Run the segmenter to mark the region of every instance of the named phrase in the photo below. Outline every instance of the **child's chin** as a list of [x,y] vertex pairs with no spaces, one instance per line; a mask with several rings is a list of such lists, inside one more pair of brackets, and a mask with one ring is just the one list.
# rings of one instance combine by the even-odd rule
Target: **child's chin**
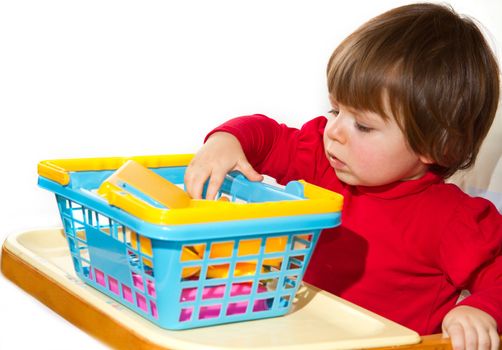
[[356,177],[352,174],[348,172],[334,169],[338,179],[342,182],[346,184],[354,186],[361,185],[361,181]]

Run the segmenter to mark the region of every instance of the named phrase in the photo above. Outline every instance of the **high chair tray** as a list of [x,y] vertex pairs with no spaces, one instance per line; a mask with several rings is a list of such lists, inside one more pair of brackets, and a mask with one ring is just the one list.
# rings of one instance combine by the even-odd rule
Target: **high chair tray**
[[75,274],[65,238],[62,229],[55,228],[23,232],[9,236],[4,243],[2,251],[2,272],[9,279],[81,329],[111,346],[120,349],[278,349],[340,349],[367,348],[415,344],[421,340],[417,333],[324,291],[305,284],[299,290],[292,311],[285,316],[255,321],[251,321],[179,331],[171,331],[162,329],[82,282]]

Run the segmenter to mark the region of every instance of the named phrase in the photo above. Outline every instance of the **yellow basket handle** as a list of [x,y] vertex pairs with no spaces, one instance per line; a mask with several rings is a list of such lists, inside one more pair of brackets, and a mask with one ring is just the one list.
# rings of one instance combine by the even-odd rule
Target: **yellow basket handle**
[[119,168],[129,160],[133,160],[148,168],[152,168],[182,166],[188,165],[194,154],[177,154],[175,155],[154,155],[146,156],[124,157],[85,158],[44,160],[38,163],[38,174],[41,176],[56,182],[64,186],[70,184],[71,172],[84,171],[92,171],[115,170]]
[[216,201],[191,199],[185,191],[148,168],[187,166],[193,155],[166,155],[164,156],[148,156],[124,158],[96,158],[70,159],[43,161],[39,163],[39,175],[65,186],[71,181],[71,172],[110,170],[117,170],[108,179],[103,182],[98,190],[99,195],[106,199],[109,204],[122,209],[130,214],[149,222],[162,225],[204,223],[220,221],[254,219],[284,216],[290,216],[339,212],[343,204],[343,197],[336,193],[303,181],[294,181],[285,187],[294,186],[288,193],[303,194],[304,199],[281,201],[273,201],[238,203],[221,200]]

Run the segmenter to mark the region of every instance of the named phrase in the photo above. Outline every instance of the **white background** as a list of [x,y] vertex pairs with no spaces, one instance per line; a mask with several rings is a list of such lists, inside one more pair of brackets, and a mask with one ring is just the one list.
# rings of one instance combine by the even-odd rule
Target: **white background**
[[[60,225],[55,202],[51,194],[37,187],[36,164],[43,159],[185,153],[195,153],[207,131],[230,117],[259,112],[296,126],[328,110],[325,82],[325,66],[331,52],[342,39],[369,18],[408,1],[270,1],[140,1],[18,1],[0,1],[0,186],[0,243],[10,234],[32,228]],[[2,276],[0,280],[0,349],[98,349],[104,346],[63,319],[29,296]],[[475,17],[485,25],[499,58],[502,38],[502,2],[495,0],[449,1],[457,11]]]

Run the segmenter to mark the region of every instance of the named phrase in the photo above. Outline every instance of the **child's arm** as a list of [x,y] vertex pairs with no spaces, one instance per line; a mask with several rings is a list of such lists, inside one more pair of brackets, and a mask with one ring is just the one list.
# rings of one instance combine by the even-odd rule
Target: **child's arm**
[[463,196],[458,202],[455,214],[448,223],[443,235],[439,253],[440,260],[448,279],[459,289],[468,289],[471,295],[463,299],[444,317],[442,325],[444,333],[451,338],[452,344],[455,349],[498,349],[500,342],[497,332],[502,331],[502,217],[493,204],[481,198],[472,198]]
[[188,193],[194,198],[200,198],[205,181],[209,179],[206,198],[213,199],[217,192],[227,171],[239,170],[251,180],[261,180],[261,174],[266,174],[274,178],[280,183],[284,184],[291,180],[303,179],[311,182],[319,162],[318,158],[325,158],[322,143],[322,131],[326,122],[324,117],[316,118],[304,125],[301,130],[289,127],[263,115],[254,115],[231,119],[210,132],[205,144],[196,155],[188,167],[185,176],[185,183]]
[[206,194],[206,199],[214,199],[222,183],[225,176],[229,171],[238,170],[244,174],[250,181],[262,181],[262,176],[254,170],[248,161],[237,138],[230,133],[222,132],[216,132],[209,137],[206,142],[193,158],[188,167],[185,174],[185,183],[188,193],[195,199],[200,199],[202,194],[204,182],[210,178]]
[[473,307],[461,305],[454,308],[444,317],[442,325],[443,334],[451,339],[452,346],[454,350],[469,349],[480,349],[495,350],[499,349],[500,343],[500,338],[497,331],[497,324],[494,318],[487,313],[479,309]]
[[223,181],[225,175],[232,170],[240,170],[249,180],[256,181],[262,180],[262,176],[256,172],[251,164],[255,165],[267,155],[276,137],[274,132],[280,126],[277,122],[262,115],[254,115],[234,118],[226,122],[210,132],[206,138],[205,143],[196,154],[187,168],[185,175],[185,184],[187,192],[195,199],[201,199],[204,183],[209,179],[206,195],[206,199],[214,199]]

